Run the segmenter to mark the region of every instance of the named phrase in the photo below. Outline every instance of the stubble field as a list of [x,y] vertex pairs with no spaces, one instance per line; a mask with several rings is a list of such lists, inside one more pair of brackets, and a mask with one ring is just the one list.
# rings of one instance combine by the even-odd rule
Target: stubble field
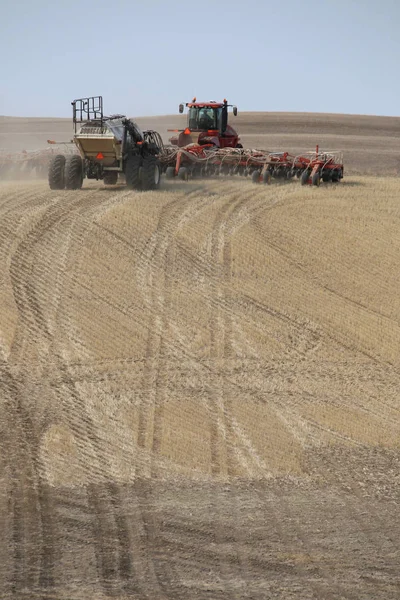
[[[308,149],[316,143],[352,148],[344,157],[350,173],[341,184],[302,188],[297,181],[260,187],[239,179],[163,183],[161,191],[143,193],[86,182],[83,191],[50,192],[45,181],[0,182],[0,384],[1,388],[0,453],[0,597],[23,599],[267,599],[396,599],[400,596],[399,554],[400,524],[400,373],[399,340],[400,185],[397,177],[370,176],[372,155],[378,156],[378,174],[396,175],[399,121],[365,117],[284,115],[274,127],[274,114],[237,117],[244,144],[272,149],[294,149]],[[0,120],[0,148],[14,132],[25,131],[25,146],[69,130],[69,123],[29,120],[30,138],[18,119]],[[159,129],[176,126],[173,116],[154,123]],[[389,158],[373,152],[383,146]]]

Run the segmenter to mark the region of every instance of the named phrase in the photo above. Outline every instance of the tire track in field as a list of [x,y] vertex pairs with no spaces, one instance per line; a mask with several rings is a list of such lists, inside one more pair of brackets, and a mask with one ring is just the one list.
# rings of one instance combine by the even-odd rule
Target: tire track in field
[[[52,586],[52,560],[46,552],[46,542],[52,528],[51,517],[46,497],[42,493],[40,466],[38,460],[40,435],[28,407],[32,400],[27,398],[26,375],[22,373],[16,376],[11,373],[9,364],[3,363],[2,387],[9,397],[5,418],[10,420],[10,431],[18,433],[18,437],[13,439],[9,434],[2,438],[2,449],[8,456],[9,466],[14,472],[11,502],[13,517],[13,533],[14,575],[13,593],[17,596],[24,589],[34,589],[39,576],[39,585],[44,584],[48,587]],[[18,297],[18,291],[14,287],[13,292],[21,321],[19,327],[25,330],[26,335],[30,333],[32,320],[26,318],[28,309]],[[8,244],[8,251],[12,253],[10,260],[11,282],[20,290],[20,274],[15,278],[14,261],[23,242],[17,243]],[[33,210],[29,196],[25,201],[29,212]],[[32,547],[38,548],[38,553],[29,552]],[[33,213],[33,219],[37,216]]]
[[[225,470],[228,476],[232,474],[234,470],[233,459],[231,449],[233,445],[233,432],[229,419],[232,411],[224,387],[223,375],[218,367],[221,366],[231,349],[231,331],[230,320],[225,310],[222,314],[220,306],[215,311],[211,309],[210,320],[210,358],[216,367],[209,385],[210,435],[211,451],[211,470],[214,475],[222,475]],[[226,230],[228,229],[230,216],[244,204],[245,200],[241,194],[237,194],[235,198],[229,197],[224,203],[216,215],[211,236],[211,259],[218,269],[222,263],[222,280],[213,277],[211,287],[212,300],[216,300],[218,305],[228,301],[224,295],[229,293],[223,289],[230,284],[231,257],[230,242],[227,242]]]
[[[269,201],[265,199],[264,193],[257,188],[253,189],[251,194],[240,192],[228,197],[228,203],[223,205],[215,221],[211,237],[211,255],[214,262],[222,265],[223,276],[221,281],[214,279],[213,295],[216,300],[217,308],[212,313],[210,325],[211,337],[211,360],[217,364],[224,362],[226,372],[226,363],[233,356],[235,344],[233,337],[234,326],[233,317],[233,307],[237,302],[238,294],[232,295],[232,238],[239,233],[241,228],[249,222],[253,222],[260,214],[277,206],[282,200],[280,196],[276,197]],[[217,375],[214,381],[214,399],[209,406],[214,407],[214,414],[212,420],[212,466],[214,474],[221,473],[222,462],[225,458],[226,470],[228,476],[235,474],[235,460],[232,450],[236,447],[235,438],[240,439],[241,445],[249,455],[250,460],[255,460],[257,470],[263,465],[246,436],[233,416],[231,397],[228,393],[226,377],[221,376],[217,371]],[[243,467],[246,463],[240,453],[236,452],[236,460],[240,460]],[[218,444],[223,447],[225,456],[218,456]],[[218,338],[223,340],[222,348],[218,349]],[[222,439],[218,440],[220,433]]]
[[[56,391],[56,396],[69,428],[75,437],[79,449],[78,458],[81,469],[87,482],[107,481],[112,471],[107,450],[99,434],[96,424],[90,412],[90,408],[78,390],[68,364],[62,356],[62,347],[58,347],[57,338],[55,335],[50,341],[50,351],[58,360],[58,372],[61,379],[61,385]],[[57,281],[56,297],[61,300],[67,292],[69,279],[64,276],[67,259],[73,260],[76,251],[82,252],[85,238],[93,223],[93,218],[108,207],[109,203],[114,201],[112,197],[105,201],[103,196],[99,196],[95,193],[91,199],[79,200],[75,207],[74,217],[68,225],[67,242],[62,251],[62,259],[59,268],[61,274]],[[110,564],[103,559],[107,554],[104,545],[107,549],[107,540],[102,534],[103,528],[107,535],[115,508],[115,501],[107,486],[104,486],[104,492],[101,505],[95,514],[101,513],[100,521],[102,525],[98,525],[97,529],[100,539],[95,536],[96,541],[95,548],[103,548],[101,567],[99,571],[99,581],[107,590],[111,584],[109,574]],[[60,310],[60,302],[58,302],[53,318],[55,326],[60,325],[63,314]],[[49,552],[57,544],[57,540],[54,536],[49,542]],[[89,508],[96,506],[92,503]]]
[[[253,448],[251,442],[245,435],[237,421],[232,416],[230,425],[240,443],[240,449],[236,444],[235,449],[239,461],[249,473],[248,460],[244,457],[244,452],[249,455],[251,461],[254,461],[256,471],[261,472],[265,475],[268,470]],[[208,367],[203,361],[186,350],[190,347],[190,341],[186,339],[179,327],[173,324],[175,342],[171,343],[171,339],[166,342],[169,346],[189,360],[191,364],[196,365],[204,372],[209,372],[212,381],[221,375],[219,367]],[[243,201],[243,210],[238,210],[238,216],[233,220],[238,222],[237,227],[257,216],[260,212],[276,205],[280,199],[274,199],[272,204],[266,203],[263,196],[260,201],[254,203],[249,211],[248,202]],[[186,255],[195,269],[201,273],[206,273],[207,277],[213,282],[218,279],[217,273],[222,269],[203,257],[193,257],[186,250]],[[222,308],[232,319],[232,307],[222,299],[215,301],[215,295],[204,294],[205,301],[212,305],[215,310]],[[234,382],[227,379],[225,374],[225,383],[237,391],[240,387]],[[281,315],[287,325],[298,327],[297,322],[293,322],[285,315]],[[222,438],[224,438],[225,424],[219,420],[217,427],[218,431],[222,431]],[[207,404],[207,409],[210,415],[210,421],[215,424],[215,416],[210,413],[210,404]],[[275,311],[268,311],[275,317],[280,315]],[[238,306],[247,304],[241,301]],[[312,350],[316,344],[311,344]],[[197,291],[201,292],[201,285]],[[282,419],[286,426],[286,420]]]
[[[31,555],[38,558],[35,568],[40,589],[49,591],[54,585],[53,571],[55,562],[54,553],[59,541],[54,530],[53,510],[50,496],[43,491],[43,475],[39,459],[41,435],[48,423],[73,400],[73,408],[67,421],[79,440],[83,438],[91,441],[98,459],[99,469],[93,468],[95,478],[105,477],[104,466],[108,463],[94,425],[68,373],[68,368],[54,343],[58,304],[63,292],[63,271],[70,246],[76,240],[80,241],[86,227],[90,225],[89,213],[95,213],[103,203],[103,198],[98,198],[94,192],[92,199],[86,194],[69,202],[70,195],[61,198],[60,202],[50,206],[18,245],[11,259],[11,278],[15,300],[19,313],[18,331],[11,352],[12,367],[23,383],[29,379],[28,365],[23,364],[30,359],[28,343],[40,345],[39,361],[49,354],[56,363],[53,368],[61,374],[62,383],[55,392],[49,388],[46,392],[51,398],[55,394],[56,403],[48,418],[39,423],[37,416],[30,417],[36,398],[26,399],[23,387],[15,393],[13,422],[19,420],[29,447],[22,463],[34,465],[27,472],[27,465],[15,477],[14,500],[14,525],[15,579],[17,588],[27,587],[33,588],[35,583],[30,577],[28,586],[26,572],[30,570],[24,557],[28,552],[24,547],[37,547],[37,552]],[[50,247],[57,249],[53,259],[43,252],[41,244],[44,238],[50,238]],[[42,529],[32,537],[29,529],[33,521]],[[65,247],[57,248],[57,244],[64,234],[67,241]],[[39,279],[32,271],[32,264],[39,265]],[[29,493],[36,499],[28,504],[24,499]],[[80,231],[73,231],[78,218]],[[8,413],[13,414],[11,406]],[[75,414],[75,419],[71,418],[71,414]]]
[[[75,433],[82,432],[83,424],[75,417],[78,407],[83,423],[88,427],[87,438],[93,442],[97,455],[101,450],[92,421],[87,413],[85,406],[68,374],[68,369],[55,344],[58,306],[66,290],[62,289],[66,258],[69,249],[75,238],[80,240],[80,236],[74,233],[74,226],[80,216],[80,227],[87,227],[88,223],[81,212],[95,210],[104,201],[96,196],[92,199],[86,194],[71,202],[66,202],[63,196],[58,204],[49,208],[42,219],[33,228],[17,249],[11,263],[11,274],[14,295],[20,314],[19,328],[10,354],[24,373],[24,360],[30,362],[30,355],[25,353],[28,340],[41,350],[38,357],[50,355],[56,359],[55,369],[60,373],[62,380],[61,385],[54,391],[48,390],[50,398],[55,393],[60,410],[69,404],[64,401],[65,393],[75,401],[70,424]],[[64,237],[66,241],[51,258],[49,247],[44,247],[47,252],[43,252],[40,243],[45,236],[50,239],[50,248],[57,246]],[[31,271],[33,263],[39,266],[37,275]],[[42,430],[48,425],[45,418],[42,422]],[[104,455],[100,463],[108,464]]]
[[[11,534],[8,541],[11,562],[7,586],[11,591],[12,596],[18,599],[25,589],[34,589],[43,566],[49,566],[44,556],[45,530],[51,528],[51,522],[46,522],[45,501],[41,493],[40,478],[40,470],[37,459],[38,455],[37,438],[34,423],[24,406],[25,396],[24,389],[12,375],[7,364],[2,362],[0,368],[2,393],[5,403],[2,421],[1,450],[11,477],[9,496],[10,524]],[[48,584],[52,584],[52,572],[47,570]],[[4,543],[8,539],[5,531]],[[32,547],[38,551],[32,552]]]
[[[256,190],[250,197],[241,193],[229,196],[216,215],[211,235],[211,259],[217,266],[222,265],[222,279],[214,278],[211,292],[218,301],[220,308],[211,312],[210,327],[210,359],[215,365],[214,376],[211,380],[209,403],[209,408],[211,415],[211,468],[214,475],[221,476],[225,471],[228,478],[237,474],[236,460],[247,468],[248,475],[254,475],[249,468],[248,459],[255,460],[258,468],[265,467],[262,460],[257,461],[257,455],[233,414],[232,397],[226,377],[227,363],[234,355],[233,328],[231,307],[233,302],[232,285],[232,237],[239,233],[242,227],[259,213],[270,207]],[[222,555],[219,562],[226,589],[232,598],[244,597],[231,583],[238,575],[237,564]],[[242,583],[245,588],[245,573],[248,566],[245,555],[239,557],[239,565]],[[225,538],[225,531],[217,526],[215,532],[217,543],[222,544]],[[237,438],[249,455],[244,460],[240,452],[235,452]],[[222,519],[217,519],[217,523],[222,523]],[[235,539],[237,547],[239,541]]]
[[167,383],[165,370],[167,361],[167,350],[170,345],[168,339],[171,314],[171,288],[176,246],[176,236],[180,229],[198,215],[213,201],[212,197],[203,197],[197,189],[185,196],[171,201],[162,208],[156,230],[149,240],[137,264],[138,278],[138,286],[142,293],[149,313],[148,322],[148,335],[142,386],[144,398],[140,407],[138,431],[138,446],[149,451],[150,462],[144,469],[140,476],[157,476],[157,463],[156,456],[160,454],[162,435],[163,411]]
[[[0,329],[4,329],[4,338],[0,333],[0,345],[3,355],[8,359],[10,351],[11,340],[15,327],[16,310],[10,303],[12,296],[9,269],[11,258],[26,232],[30,229],[32,221],[38,220],[49,203],[48,194],[34,188],[23,186],[13,186],[6,201],[1,204],[0,213],[0,289],[4,294],[3,299],[6,309],[1,316]],[[5,190],[0,188],[0,192],[4,194]]]
[[[44,553],[45,538],[52,526],[50,513],[47,520],[45,514],[48,503],[42,489],[40,467],[38,460],[38,437],[35,423],[27,406],[30,401],[30,389],[26,387],[26,376],[19,376],[13,373],[5,359],[10,357],[8,351],[1,362],[1,388],[5,404],[2,422],[4,429],[1,439],[1,450],[12,476],[9,500],[12,534],[10,542],[10,550],[13,565],[10,569],[11,579],[9,585],[12,595],[18,598],[24,589],[33,589],[38,581],[43,582],[43,573],[46,573],[46,585],[52,586],[52,575],[51,566]],[[43,193],[24,186],[13,192],[8,200],[1,205],[1,217],[0,235],[1,253],[7,263],[12,265],[13,256],[17,251],[26,230],[30,228],[30,221],[40,219],[44,206],[49,202],[48,193]],[[32,547],[38,548],[38,552],[31,552]]]

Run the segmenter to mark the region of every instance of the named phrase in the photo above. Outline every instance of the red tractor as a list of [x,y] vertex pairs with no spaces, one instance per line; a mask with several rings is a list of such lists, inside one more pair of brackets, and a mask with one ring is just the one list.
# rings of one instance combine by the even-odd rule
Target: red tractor
[[[171,144],[179,147],[183,147],[195,143],[201,145],[211,145],[217,148],[242,148],[243,146],[239,142],[239,137],[237,133],[228,123],[228,107],[232,106],[234,116],[237,116],[237,107],[228,104],[226,98],[221,104],[214,101],[206,102],[196,102],[196,98],[193,98],[192,102],[185,104],[188,109],[188,124],[185,130],[172,130],[179,132],[179,136],[175,136],[170,139]],[[179,113],[184,113],[184,104],[179,104]]]

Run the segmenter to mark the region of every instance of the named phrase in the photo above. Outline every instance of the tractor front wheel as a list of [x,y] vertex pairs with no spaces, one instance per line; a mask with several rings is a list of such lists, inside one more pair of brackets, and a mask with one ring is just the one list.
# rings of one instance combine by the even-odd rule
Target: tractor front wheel
[[50,189],[55,190],[60,190],[64,189],[65,185],[65,179],[64,175],[65,165],[66,159],[64,155],[55,155],[52,159],[49,165],[48,174],[48,180]]
[[73,155],[68,157],[65,164],[65,188],[69,190],[73,190],[80,189],[83,183],[83,162],[81,156],[77,155]]

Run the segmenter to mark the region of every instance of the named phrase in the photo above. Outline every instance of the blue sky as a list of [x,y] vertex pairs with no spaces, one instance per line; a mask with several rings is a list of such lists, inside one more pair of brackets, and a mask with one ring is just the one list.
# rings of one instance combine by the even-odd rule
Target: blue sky
[[292,0],[215,0],[211,1],[157,0],[121,0],[85,2],[74,0],[0,0],[0,115],[70,117],[70,101],[76,97],[103,94],[107,113],[120,112],[135,116],[177,113],[178,103],[192,98],[220,100],[226,97],[242,111],[293,111],[391,115],[400,115],[400,0],[316,0],[312,3]]

